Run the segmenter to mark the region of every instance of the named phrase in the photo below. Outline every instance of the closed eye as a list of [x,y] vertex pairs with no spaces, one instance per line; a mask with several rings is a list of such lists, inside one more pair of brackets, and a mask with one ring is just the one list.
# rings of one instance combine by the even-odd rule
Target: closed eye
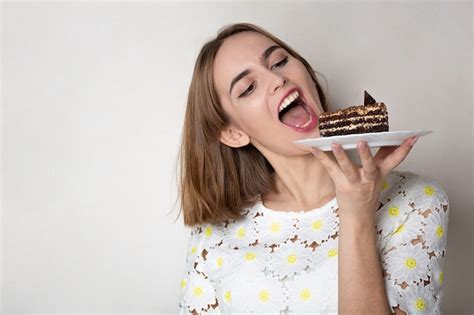
[[240,97],[238,98],[243,97],[251,93],[251,91],[253,91],[253,89],[251,90],[249,89],[253,86],[254,86],[255,81],[239,96]]
[[288,57],[287,55],[284,59],[274,65],[275,68],[275,66],[279,67],[284,66],[288,61]]
[[[275,67],[279,68],[285,65],[288,61],[288,56],[285,57],[285,58],[274,65],[273,64],[272,68]],[[254,89],[250,89],[253,85],[254,87],[255,80],[240,96],[239,94],[239,98],[242,97],[246,96],[251,93]]]

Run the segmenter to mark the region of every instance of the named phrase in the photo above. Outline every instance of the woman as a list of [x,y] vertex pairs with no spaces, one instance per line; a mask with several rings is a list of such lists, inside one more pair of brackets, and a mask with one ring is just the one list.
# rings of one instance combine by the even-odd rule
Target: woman
[[[327,110],[326,99],[313,70],[306,60],[278,38],[254,25],[245,23],[232,25],[221,30],[216,38],[204,45],[197,59],[190,88],[183,131],[181,154],[181,204],[186,225],[192,227],[180,306],[181,313],[267,313],[352,314],[433,314],[439,312],[443,289],[443,268],[448,220],[448,200],[444,191],[436,181],[410,172],[393,171],[406,157],[417,139],[411,138],[398,147],[381,147],[374,158],[364,141],[357,144],[362,165],[354,165],[339,145],[334,144],[328,153],[293,144],[295,140],[320,136],[316,122],[305,128],[297,127],[295,122],[308,120]],[[288,113],[292,118],[279,117],[279,107],[287,95],[296,92],[313,111]]]

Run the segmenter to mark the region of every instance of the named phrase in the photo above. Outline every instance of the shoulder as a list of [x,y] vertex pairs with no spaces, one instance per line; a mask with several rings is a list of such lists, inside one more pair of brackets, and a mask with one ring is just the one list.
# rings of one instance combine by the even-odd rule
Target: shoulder
[[190,278],[193,274],[211,284],[215,282],[227,271],[231,265],[233,257],[233,248],[249,242],[254,242],[254,232],[250,225],[253,220],[247,213],[239,220],[233,220],[217,223],[201,224],[190,227],[189,238],[186,260],[186,276]]
[[231,220],[215,223],[200,224],[191,227],[190,230],[189,251],[205,257],[208,252],[214,250],[227,248],[232,242],[233,238],[244,241],[248,238],[250,230],[252,230],[249,226],[253,219],[251,215],[256,207],[252,206],[245,210],[241,219],[237,220]]
[[201,251],[207,248],[213,248],[219,244],[220,244],[226,233],[227,228],[225,223],[216,223],[212,224],[210,223],[208,224],[201,224],[191,227],[189,233],[190,237],[190,245],[193,251]]
[[387,251],[394,245],[401,245],[416,240],[427,239],[428,238],[432,241],[436,240],[435,236],[438,235],[442,243],[436,242],[432,245],[440,250],[445,244],[446,236],[442,237],[447,231],[447,227],[449,219],[449,202],[447,194],[444,188],[436,179],[411,172],[407,172],[395,171],[388,175],[384,184],[384,189],[381,194],[380,199],[382,206],[376,211],[376,227],[379,237],[379,245],[383,252]]
[[408,201],[418,207],[429,206],[436,206],[437,208],[450,205],[446,191],[439,181],[433,177],[412,172],[406,171],[393,171],[386,177],[381,195],[381,200],[384,204],[392,200],[398,200],[402,198]]

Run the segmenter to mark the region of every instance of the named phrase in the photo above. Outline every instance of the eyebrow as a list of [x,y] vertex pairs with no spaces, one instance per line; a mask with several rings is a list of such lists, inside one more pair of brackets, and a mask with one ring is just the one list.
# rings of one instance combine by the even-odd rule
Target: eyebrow
[[[233,88],[236,83],[241,79],[249,74],[250,74],[251,71],[248,68],[237,75],[232,81],[230,85],[229,94],[231,94]],[[266,61],[272,53],[274,51],[277,49],[281,48],[280,46],[276,45],[272,45],[265,50],[262,55],[261,58],[262,61]]]

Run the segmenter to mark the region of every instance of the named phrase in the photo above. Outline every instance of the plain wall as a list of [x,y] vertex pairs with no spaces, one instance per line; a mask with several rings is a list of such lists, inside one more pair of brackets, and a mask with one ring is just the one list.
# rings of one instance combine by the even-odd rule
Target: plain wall
[[435,132],[420,139],[406,160],[397,169],[434,177],[448,192],[451,214],[449,226],[445,275],[446,291],[443,308],[445,314],[472,314],[473,282],[473,234],[472,23],[472,3],[400,2],[261,2],[229,3],[114,3],[108,2],[52,3],[3,2],[2,13],[2,207],[2,313],[177,313],[188,235],[181,218],[177,221],[178,205],[172,211],[177,192],[174,168],[177,156],[188,90],[195,60],[202,45],[215,36],[219,28],[235,22],[251,22],[266,28],[301,53],[328,81],[327,94],[333,109],[363,103],[363,89],[388,106],[391,131],[428,129]]

